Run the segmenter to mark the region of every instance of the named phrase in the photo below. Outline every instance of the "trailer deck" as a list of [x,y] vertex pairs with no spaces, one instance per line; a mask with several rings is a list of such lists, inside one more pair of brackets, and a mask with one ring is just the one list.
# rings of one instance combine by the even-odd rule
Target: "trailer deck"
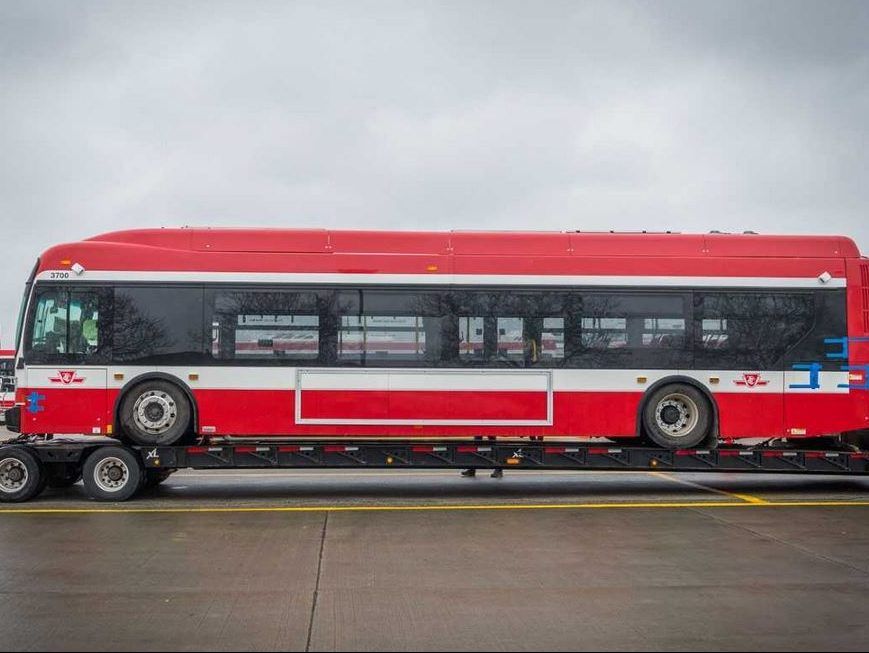
[[38,495],[46,485],[63,486],[83,478],[86,490],[94,499],[127,500],[145,486],[159,484],[177,469],[362,468],[395,469],[500,469],[523,470],[722,472],[858,475],[869,475],[869,452],[852,448],[804,449],[781,445],[725,446],[718,448],[671,450],[639,446],[618,446],[584,442],[451,441],[423,442],[393,441],[334,441],[200,444],[189,446],[129,446],[108,438],[86,439],[22,437],[0,446],[0,502],[26,501]]

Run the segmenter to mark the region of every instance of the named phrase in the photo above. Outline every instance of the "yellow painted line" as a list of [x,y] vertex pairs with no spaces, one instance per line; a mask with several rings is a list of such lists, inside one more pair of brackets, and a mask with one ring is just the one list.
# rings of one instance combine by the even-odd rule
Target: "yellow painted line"
[[767,504],[768,502],[762,498],[747,494],[730,492],[725,490],[711,487],[670,474],[662,472],[648,472],[650,475],[677,483],[683,485],[737,499],[746,503],[761,504]]
[[769,503],[768,501],[756,496],[746,494],[736,493],[726,491],[722,490],[724,493],[739,499],[748,503],[759,504],[765,504]]
[[656,509],[714,508],[751,508],[838,507],[869,507],[869,500],[843,501],[771,501],[760,503],[738,501],[652,502],[600,503],[539,504],[489,504],[415,505],[349,506],[285,506],[249,507],[201,507],[159,508],[14,508],[0,509],[1,515],[24,514],[114,514],[217,513],[272,513],[409,511],[482,511],[515,510]]

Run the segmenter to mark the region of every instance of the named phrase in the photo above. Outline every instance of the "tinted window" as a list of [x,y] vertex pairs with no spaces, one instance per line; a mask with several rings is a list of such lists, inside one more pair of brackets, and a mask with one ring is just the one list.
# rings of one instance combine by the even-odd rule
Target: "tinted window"
[[203,330],[203,292],[202,288],[178,287],[157,287],[138,286],[116,288],[114,302],[114,359],[119,362],[129,362],[175,364],[199,362],[205,359],[205,348]]
[[158,364],[207,363],[234,365],[344,365],[435,367],[527,367],[709,369],[776,369],[794,362],[819,360],[834,370],[840,361],[824,359],[824,339],[845,336],[845,291],[699,291],[692,292],[579,289],[400,289],[232,288],[121,286],[112,291],[87,287],[61,288],[42,285],[36,288],[28,316],[25,352],[27,362],[107,362],[110,353],[116,361]]
[[686,338],[686,295],[649,292],[643,295],[619,292],[587,292],[574,302],[575,309],[569,320],[567,334],[570,365],[576,367],[626,367],[630,368],[667,367],[684,367],[690,363],[690,353]]
[[695,366],[699,369],[781,369],[783,355],[803,339],[812,330],[814,319],[814,297],[812,293],[777,292],[770,293],[717,291],[703,291],[694,294]]
[[216,359],[243,361],[276,361],[287,360],[314,361],[319,360],[323,352],[321,345],[321,314],[329,310],[333,293],[297,292],[278,290],[223,290],[214,292],[211,343],[211,354]]
[[841,344],[823,342],[827,338],[838,339],[847,336],[846,313],[846,290],[820,290],[814,293],[814,308],[813,323],[807,334],[784,354],[784,364],[787,369],[792,363],[803,362],[819,362],[825,370],[838,370],[843,361],[827,357],[827,353],[841,351]]
[[372,366],[410,365],[419,366],[435,366],[440,364],[444,348],[445,332],[447,328],[447,317],[444,304],[440,293],[431,291],[384,291],[367,290],[356,293],[342,293],[339,309],[337,357],[339,362]]
[[563,364],[565,356],[565,312],[567,308],[567,294],[557,291],[507,291],[494,289],[489,291],[454,291],[449,298],[452,314],[456,316],[458,342],[450,345],[450,357],[458,364],[471,366],[544,367],[556,367]]

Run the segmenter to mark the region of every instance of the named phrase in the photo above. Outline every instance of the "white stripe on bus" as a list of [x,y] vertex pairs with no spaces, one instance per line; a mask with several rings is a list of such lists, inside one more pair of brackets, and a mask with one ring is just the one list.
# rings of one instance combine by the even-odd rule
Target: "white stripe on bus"
[[[176,377],[194,389],[296,391],[297,373],[318,381],[305,382],[304,389],[345,390],[383,389],[384,377],[393,371],[391,382],[405,390],[415,389],[437,391],[459,390],[506,391],[546,389],[540,385],[543,374],[551,374],[553,392],[643,392],[659,380],[678,375],[695,379],[714,393],[765,394],[785,393],[826,394],[847,394],[849,390],[838,386],[849,382],[847,371],[823,371],[818,374],[819,388],[790,388],[791,385],[809,385],[809,373],[805,371],[717,370],[573,369],[553,369],[521,370],[450,368],[372,368],[207,366],[59,366],[28,365],[27,370],[20,370],[18,380],[22,388],[121,388],[138,376],[150,372],[162,372]],[[59,370],[74,370],[82,382],[64,384],[56,380]],[[744,373],[759,374],[759,383],[752,387],[744,383]],[[189,380],[189,374],[199,375],[196,381]]]
[[674,287],[807,288],[846,288],[846,279],[835,277],[824,283],[817,277],[743,277],[703,276],[579,275],[417,274],[304,273],[179,271],[84,271],[79,276],[67,270],[46,270],[38,274],[37,279],[65,282],[94,281],[135,282],[189,282],[326,284],[347,285],[353,284],[374,285],[390,284],[407,285],[581,286]]

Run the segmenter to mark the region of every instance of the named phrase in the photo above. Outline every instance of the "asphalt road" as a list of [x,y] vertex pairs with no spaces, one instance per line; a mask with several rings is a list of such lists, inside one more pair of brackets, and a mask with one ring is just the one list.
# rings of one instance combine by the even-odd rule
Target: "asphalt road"
[[98,504],[87,499],[81,486],[48,493],[33,503],[0,507],[0,640],[6,649],[43,650],[694,650],[783,649],[865,650],[869,634],[863,610],[869,594],[869,479],[723,474],[508,472],[504,479],[465,479],[450,471],[267,471],[183,471],[140,500],[124,504]]

